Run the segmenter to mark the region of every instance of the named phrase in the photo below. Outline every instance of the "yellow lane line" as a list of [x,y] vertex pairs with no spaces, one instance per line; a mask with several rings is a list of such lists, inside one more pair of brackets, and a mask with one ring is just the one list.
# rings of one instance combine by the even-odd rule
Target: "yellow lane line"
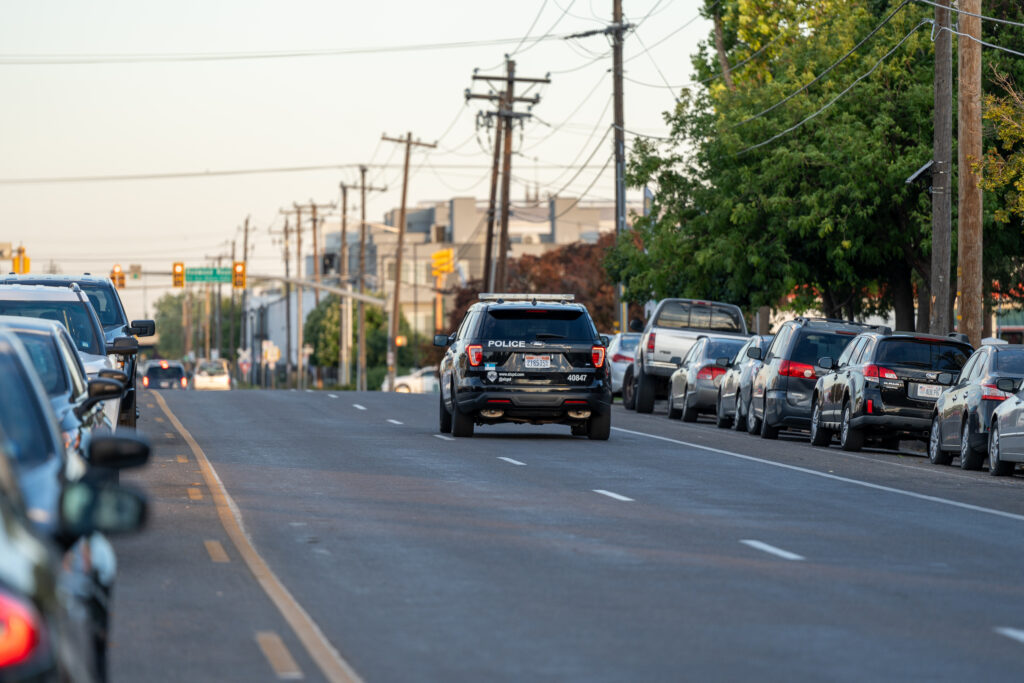
[[190,499],[194,501],[202,500],[203,496],[202,492],[199,488],[193,487],[188,487],[187,491]]
[[205,540],[204,544],[211,560],[216,563],[226,563],[231,562],[221,543],[215,540]]
[[155,394],[155,398],[170,422],[188,444],[199,465],[214,501],[222,526],[255,578],[278,609],[329,683],[361,683],[361,678],[330,643],[319,627],[269,567],[249,540],[244,530],[240,513],[202,449],[192,436],[171,411],[162,396]]
[[177,462],[180,463],[188,463],[188,459],[187,456],[183,455],[178,455],[177,458]]
[[301,670],[278,634],[272,631],[261,631],[256,633],[256,641],[275,673],[278,679],[287,679],[294,680],[304,678]]

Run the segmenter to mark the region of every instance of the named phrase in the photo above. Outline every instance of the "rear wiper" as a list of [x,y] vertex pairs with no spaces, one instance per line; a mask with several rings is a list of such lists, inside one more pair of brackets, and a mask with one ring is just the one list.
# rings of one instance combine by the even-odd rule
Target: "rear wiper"
[[566,335],[562,335],[554,333],[542,333],[544,332],[535,334],[535,339],[564,339]]

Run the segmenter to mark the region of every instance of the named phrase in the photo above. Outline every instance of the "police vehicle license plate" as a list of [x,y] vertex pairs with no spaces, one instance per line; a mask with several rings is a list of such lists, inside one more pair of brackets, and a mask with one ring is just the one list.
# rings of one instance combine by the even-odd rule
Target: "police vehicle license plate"
[[942,392],[943,388],[941,385],[916,384],[916,395],[920,398],[937,399]]
[[527,369],[550,369],[551,366],[550,355],[525,355],[524,362],[524,367]]

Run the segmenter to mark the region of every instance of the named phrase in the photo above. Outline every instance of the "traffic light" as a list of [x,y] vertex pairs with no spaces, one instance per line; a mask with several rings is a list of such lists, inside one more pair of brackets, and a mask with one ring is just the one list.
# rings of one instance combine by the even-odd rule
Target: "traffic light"
[[176,288],[185,287],[185,268],[183,262],[174,262],[172,268],[172,286]]
[[454,253],[453,249],[449,248],[432,253],[431,257],[432,261],[432,273],[434,277],[439,277],[443,275],[454,271]]
[[13,271],[17,274],[26,274],[30,272],[30,258],[25,255],[25,249],[23,246],[19,246],[16,253],[13,258]]
[[232,286],[237,289],[242,289],[246,288],[246,266],[244,261],[235,261],[233,265],[232,278]]
[[120,265],[115,263],[111,272],[110,277],[113,282],[118,289],[123,289],[125,286],[125,275]]

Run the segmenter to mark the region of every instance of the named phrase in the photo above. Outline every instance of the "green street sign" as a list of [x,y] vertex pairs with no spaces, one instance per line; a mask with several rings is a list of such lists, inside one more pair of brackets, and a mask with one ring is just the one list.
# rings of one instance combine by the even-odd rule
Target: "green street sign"
[[229,267],[190,267],[185,269],[185,276],[186,282],[209,283],[232,283],[232,269]]

